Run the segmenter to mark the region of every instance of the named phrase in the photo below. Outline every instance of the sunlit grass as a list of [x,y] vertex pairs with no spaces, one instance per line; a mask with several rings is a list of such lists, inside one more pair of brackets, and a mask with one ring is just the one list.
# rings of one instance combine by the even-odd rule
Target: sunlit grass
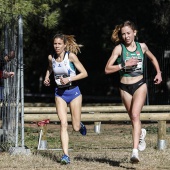
[[[48,149],[60,149],[58,150],[45,150],[43,151],[37,150],[40,128],[37,126],[30,125],[26,125],[25,130],[25,144],[31,151],[31,155],[11,155],[7,152],[0,152],[0,169],[8,169],[27,170],[25,169],[34,170],[54,170],[59,169],[63,170],[67,169],[72,170],[82,169],[91,170],[120,170],[127,169],[148,170],[167,169],[170,165],[170,151],[169,147],[162,151],[156,149],[157,143],[157,123],[151,123],[143,124],[147,131],[146,144],[147,142],[147,148],[144,152],[139,152],[140,159],[140,163],[133,165],[129,161],[131,154],[132,147],[131,126],[130,124],[123,123],[113,124],[101,124],[101,133],[97,135],[94,131],[94,125],[92,124],[87,125],[88,132],[86,136],[81,136],[80,132],[74,132],[70,124],[68,130],[70,139],[69,144],[69,152],[71,160],[71,164],[67,166],[62,166],[59,162],[62,155],[61,145],[59,133],[59,125],[51,124],[47,126],[47,133],[46,140],[47,138]],[[168,145],[170,138],[170,129],[168,124],[167,129],[167,138],[166,140]]]

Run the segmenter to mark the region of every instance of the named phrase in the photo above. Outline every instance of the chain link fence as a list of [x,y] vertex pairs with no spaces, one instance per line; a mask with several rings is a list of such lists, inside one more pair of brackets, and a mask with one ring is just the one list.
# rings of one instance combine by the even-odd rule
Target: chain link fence
[[23,72],[23,41],[22,43],[23,34],[22,17],[18,16],[17,18],[12,18],[10,23],[5,23],[1,32],[0,33],[0,45],[1,43],[0,50],[1,52],[0,59],[0,111],[1,109],[0,116],[0,148],[3,150],[10,150],[11,152],[15,152],[17,147],[21,153],[24,148],[24,112],[23,114],[24,106],[24,94],[23,90],[24,88],[23,77],[24,79]]

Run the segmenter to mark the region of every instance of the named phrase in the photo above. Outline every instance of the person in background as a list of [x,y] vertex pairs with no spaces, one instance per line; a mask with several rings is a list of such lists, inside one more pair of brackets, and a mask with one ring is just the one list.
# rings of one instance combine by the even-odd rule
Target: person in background
[[[53,40],[53,44],[55,52],[54,54],[48,56],[49,65],[45,75],[44,86],[50,86],[50,75],[53,71],[54,75],[54,79],[56,83],[55,93],[55,97],[56,109],[59,119],[61,123],[60,132],[60,136],[63,150],[64,154],[61,159],[61,164],[66,164],[70,163],[70,158],[68,152],[68,148],[69,138],[67,128],[68,128],[67,115],[67,105],[69,104],[72,117],[72,126],[75,131],[80,131],[81,135],[86,135],[86,129],[85,125],[81,121],[81,113],[82,99],[82,95],[79,88],[76,83],[79,80],[84,78],[88,76],[87,72],[84,67],[79,60],[76,53],[80,52],[80,45],[77,44],[75,39],[73,35],[56,34]],[[76,69],[78,71],[78,75],[77,73]]]
[[130,159],[132,163],[136,163],[140,161],[139,158],[138,150],[143,151],[146,147],[145,137],[146,135],[146,130],[143,128],[141,128],[140,114],[142,110],[143,106],[145,102],[147,91],[147,86],[143,77],[144,65],[144,57],[147,56],[152,63],[156,71],[156,75],[154,79],[154,84],[159,84],[162,82],[162,78],[160,68],[158,62],[156,58],[149,49],[145,43],[140,43],[134,40],[137,34],[137,30],[134,23],[130,21],[126,21],[121,24],[116,26],[113,31],[111,39],[116,45],[112,52],[112,53],[105,67],[105,73],[110,74],[119,71],[120,75],[120,83],[119,87],[122,101],[127,111],[131,121],[132,125],[132,129],[133,147],[132,154]]
[[9,78],[14,76],[14,72],[8,71],[5,70],[4,67],[7,63],[11,59],[10,56],[6,55],[5,56],[4,58],[0,58],[0,101],[2,102],[4,98],[4,81],[3,83],[4,79]]

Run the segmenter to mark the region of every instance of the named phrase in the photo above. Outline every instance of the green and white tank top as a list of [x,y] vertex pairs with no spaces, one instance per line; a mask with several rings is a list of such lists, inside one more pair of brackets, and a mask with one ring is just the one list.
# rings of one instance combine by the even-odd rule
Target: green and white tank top
[[122,45],[121,43],[122,48],[122,52],[120,56],[117,58],[117,62],[118,64],[125,63],[131,58],[134,57],[132,58],[137,58],[139,61],[137,65],[136,66],[132,66],[126,67],[123,69],[119,71],[121,77],[134,77],[138,76],[143,75],[144,65],[143,66],[144,59],[144,55],[141,48],[140,44],[138,42],[134,42],[136,43],[136,50],[132,52],[128,51],[128,50],[123,43]]

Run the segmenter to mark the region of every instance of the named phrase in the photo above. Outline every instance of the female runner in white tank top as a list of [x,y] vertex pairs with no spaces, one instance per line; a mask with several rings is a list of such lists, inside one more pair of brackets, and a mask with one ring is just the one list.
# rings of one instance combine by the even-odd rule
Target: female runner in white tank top
[[[52,71],[53,71],[56,84],[55,95],[55,99],[57,114],[61,123],[60,131],[60,135],[63,151],[64,153],[61,159],[61,164],[66,164],[70,163],[70,158],[68,152],[68,148],[69,138],[67,128],[68,128],[67,115],[67,105],[69,104],[72,117],[72,123],[73,129],[76,131],[80,131],[81,135],[86,135],[86,129],[85,125],[81,122],[81,116],[82,96],[79,88],[76,84],[76,81],[84,78],[88,76],[87,72],[84,67],[81,63],[76,55],[80,50],[79,46],[75,41],[74,36],[71,35],[57,34],[54,37],[54,42],[53,42],[55,53],[52,55],[48,55],[49,66],[46,72],[45,80],[44,81],[44,85],[49,86],[50,86],[50,81],[49,77]],[[76,74],[76,69],[78,70],[78,74]]]

